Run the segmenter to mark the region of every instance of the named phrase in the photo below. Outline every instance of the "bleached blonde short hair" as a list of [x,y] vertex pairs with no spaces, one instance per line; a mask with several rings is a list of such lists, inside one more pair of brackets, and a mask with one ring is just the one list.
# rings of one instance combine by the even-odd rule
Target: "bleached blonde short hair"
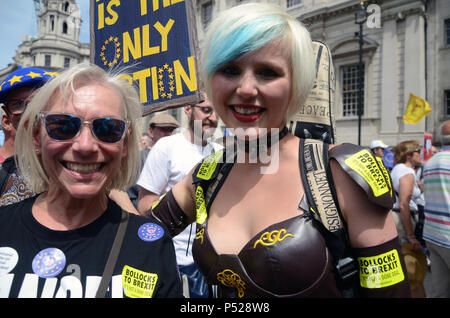
[[210,84],[211,78],[218,69],[229,62],[255,51],[275,41],[279,40],[289,53],[290,59],[292,79],[291,89],[292,94],[287,113],[287,118],[296,113],[306,100],[315,78],[315,64],[311,38],[308,30],[297,20],[288,14],[281,8],[272,4],[258,3],[246,3],[221,12],[218,17],[214,19],[208,27],[202,49],[202,74],[208,94],[212,96]]
[[44,169],[40,158],[34,150],[33,136],[35,129],[40,129],[41,123],[38,116],[40,112],[49,108],[57,96],[66,101],[72,97],[77,88],[92,84],[103,85],[117,92],[122,99],[125,117],[131,123],[123,139],[128,148],[128,155],[122,159],[121,165],[116,176],[112,178],[111,184],[107,185],[109,189],[119,189],[124,190],[135,184],[140,172],[139,140],[142,128],[140,122],[142,115],[142,109],[136,89],[126,80],[122,76],[127,75],[120,70],[107,72],[95,65],[88,63],[81,63],[67,70],[48,82],[40,88],[26,109],[21,118],[15,140],[16,161],[20,172],[27,180],[35,192],[39,193],[47,190],[49,179]]

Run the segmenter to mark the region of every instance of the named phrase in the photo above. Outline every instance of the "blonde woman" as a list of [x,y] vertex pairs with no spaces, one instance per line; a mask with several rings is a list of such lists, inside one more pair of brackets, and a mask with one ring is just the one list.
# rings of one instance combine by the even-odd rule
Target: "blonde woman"
[[0,209],[0,250],[10,255],[7,268],[7,274],[0,277],[2,297],[171,297],[181,297],[181,285],[177,271],[173,244],[163,225],[156,220],[151,220],[125,212],[107,196],[108,189],[125,189],[134,183],[139,172],[139,131],[138,120],[141,115],[141,109],[135,89],[119,78],[120,74],[108,74],[95,65],[80,64],[62,74],[42,87],[24,112],[19,126],[15,145],[19,168],[38,195],[22,202]]

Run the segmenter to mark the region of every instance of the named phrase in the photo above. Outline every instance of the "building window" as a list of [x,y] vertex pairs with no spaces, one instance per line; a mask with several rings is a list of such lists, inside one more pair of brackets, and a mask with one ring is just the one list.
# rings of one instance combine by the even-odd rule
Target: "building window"
[[209,1],[209,2],[202,4],[201,13],[203,25],[205,27],[209,24],[212,18],[212,12],[213,6],[212,1]]
[[63,8],[64,12],[68,12],[69,10],[69,6],[70,6],[69,2],[65,2],[63,5]]
[[51,31],[54,31],[54,27],[55,19],[53,15],[50,15],[50,21],[51,27]]
[[45,65],[46,67],[50,67],[51,65],[51,55],[45,55]]
[[450,46],[450,19],[446,19],[445,22],[445,45],[446,45]]
[[444,96],[445,100],[444,99],[445,115],[448,117],[450,117],[450,90],[445,90]]
[[62,28],[62,32],[63,34],[67,34],[68,32],[68,24],[65,22],[63,22]]
[[[342,80],[342,87],[343,109],[343,117],[358,116],[358,65],[351,65],[349,66],[344,66],[341,68]],[[364,75],[362,80],[362,85],[363,97],[364,95]],[[362,103],[362,111],[361,115],[364,115],[364,97]],[[362,70],[364,74],[364,64]]]
[[66,57],[64,59],[64,68],[69,68],[70,66],[70,58]]
[[301,3],[301,0],[287,0],[287,7],[291,7]]

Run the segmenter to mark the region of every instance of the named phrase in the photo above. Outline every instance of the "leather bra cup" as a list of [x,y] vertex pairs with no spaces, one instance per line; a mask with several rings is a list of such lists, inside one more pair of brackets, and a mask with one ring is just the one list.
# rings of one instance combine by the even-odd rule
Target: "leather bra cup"
[[207,218],[203,224],[197,224],[197,233],[193,245],[193,255],[197,265],[209,284],[219,285],[219,297],[233,297],[237,298],[248,297],[343,297],[337,288],[333,272],[332,257],[327,248],[324,239],[313,223],[313,218],[305,210],[303,214],[272,225],[255,235],[242,249],[238,255],[230,254],[218,254],[210,241],[207,230]]

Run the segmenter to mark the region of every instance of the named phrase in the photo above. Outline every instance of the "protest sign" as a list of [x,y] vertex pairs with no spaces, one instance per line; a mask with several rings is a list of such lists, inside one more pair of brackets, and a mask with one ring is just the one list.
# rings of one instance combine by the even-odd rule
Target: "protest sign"
[[203,88],[199,80],[197,59],[198,49],[195,14],[192,0],[91,0],[90,7],[91,51],[91,62],[106,70],[125,67],[127,74],[124,78],[137,87],[143,107],[143,116],[154,112],[182,106],[189,103],[194,104],[201,102],[204,98],[201,92]]
[[304,104],[300,107],[298,112],[289,118],[288,123],[288,128],[292,133],[301,138],[309,138],[321,140],[328,143],[336,143],[336,138],[334,114],[335,75],[331,54],[326,44],[319,41],[314,40],[312,44],[316,60],[316,75],[314,84]]
[[432,148],[433,134],[431,133],[425,132],[424,134],[423,153],[422,151],[423,161],[425,162],[432,157],[433,153],[432,152]]

